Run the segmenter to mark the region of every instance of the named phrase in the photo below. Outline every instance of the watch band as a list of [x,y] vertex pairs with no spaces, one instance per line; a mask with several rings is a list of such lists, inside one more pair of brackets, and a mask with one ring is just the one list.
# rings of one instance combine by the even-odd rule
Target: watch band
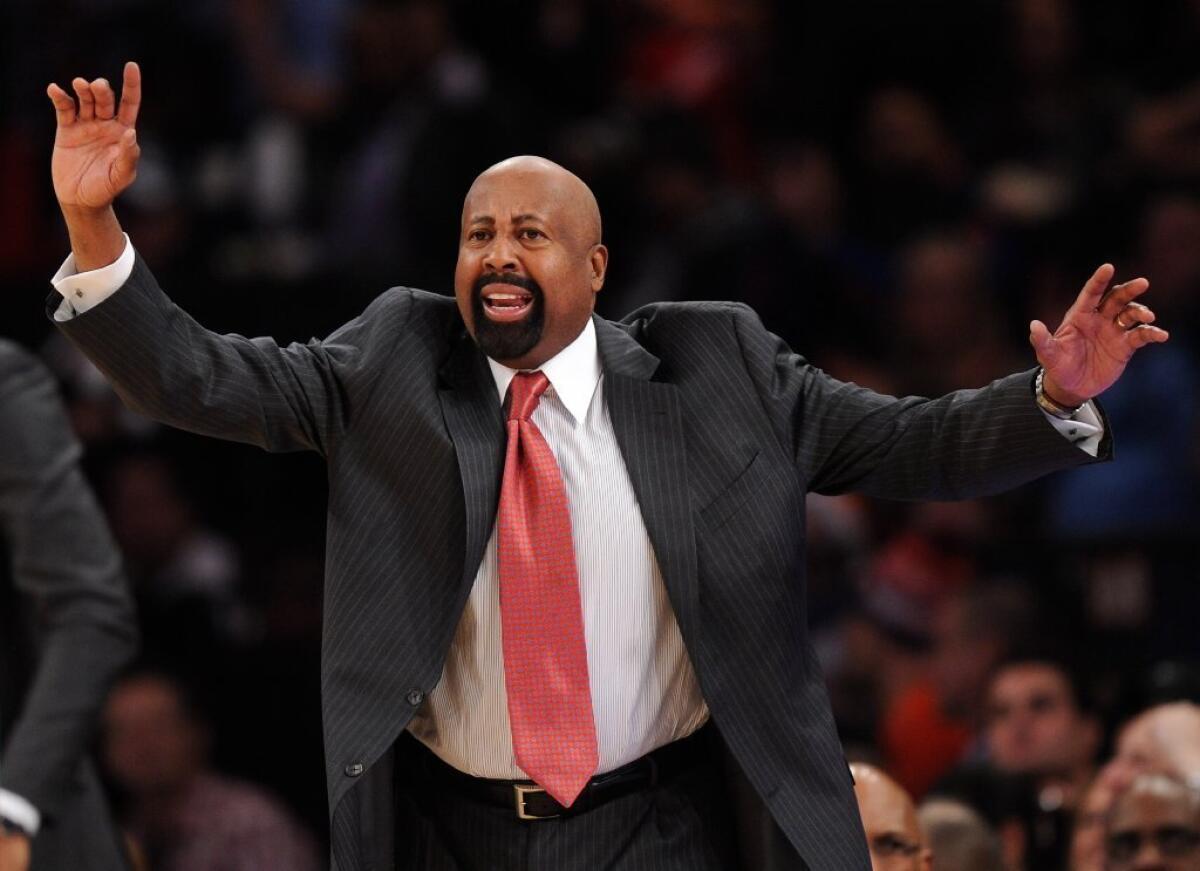
[[1044,368],[1039,368],[1035,381],[1035,400],[1038,406],[1046,413],[1063,420],[1072,420],[1082,405],[1072,408],[1061,405],[1049,397],[1044,390]]

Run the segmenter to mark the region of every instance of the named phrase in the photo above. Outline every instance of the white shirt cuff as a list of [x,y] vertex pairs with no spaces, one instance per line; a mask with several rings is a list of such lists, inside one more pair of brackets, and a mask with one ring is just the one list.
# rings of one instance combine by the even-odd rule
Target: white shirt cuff
[[68,255],[51,281],[56,290],[64,297],[63,303],[55,310],[54,319],[61,322],[83,313],[102,302],[124,285],[131,275],[135,260],[134,251],[127,234],[123,234],[125,239],[125,246],[117,260],[106,266],[81,273],[77,272],[73,253]]
[[1063,420],[1043,411],[1046,418],[1059,433],[1077,447],[1094,457],[1098,456],[1099,445],[1104,434],[1104,426],[1093,402],[1089,400],[1068,420]]
[[41,814],[33,805],[20,796],[0,788],[0,815],[20,827],[32,838],[40,830]]

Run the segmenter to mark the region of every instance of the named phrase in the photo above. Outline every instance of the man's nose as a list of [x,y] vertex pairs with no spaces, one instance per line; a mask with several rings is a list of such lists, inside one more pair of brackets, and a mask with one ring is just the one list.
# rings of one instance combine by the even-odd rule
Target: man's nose
[[1132,867],[1133,871],[1170,871],[1153,838],[1147,838],[1143,840]]
[[518,270],[518,263],[511,242],[502,236],[497,236],[486,251],[483,261],[484,269],[489,272],[513,272]]

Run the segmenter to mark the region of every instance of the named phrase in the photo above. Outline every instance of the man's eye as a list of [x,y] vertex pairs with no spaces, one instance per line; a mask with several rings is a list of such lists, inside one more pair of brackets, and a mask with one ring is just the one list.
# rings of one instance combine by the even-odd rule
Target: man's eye
[[540,230],[533,228],[523,228],[520,235],[524,238],[529,239],[534,239],[543,237],[544,235]]
[[468,235],[468,241],[485,241],[488,237],[488,232],[484,230],[473,230]]

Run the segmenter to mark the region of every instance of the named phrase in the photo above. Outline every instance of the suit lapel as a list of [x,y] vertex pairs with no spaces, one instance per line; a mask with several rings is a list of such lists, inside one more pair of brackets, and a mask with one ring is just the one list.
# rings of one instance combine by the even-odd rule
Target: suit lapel
[[688,484],[687,451],[678,389],[671,384],[651,380],[660,360],[640,345],[618,325],[594,317],[600,354],[605,376],[605,394],[610,417],[653,548],[684,637],[694,652],[698,639],[696,551]]
[[463,489],[465,520],[464,585],[468,589],[476,574],[496,517],[506,438],[503,416],[493,380],[485,358],[465,330],[441,372],[440,399],[444,418],[455,446]]

